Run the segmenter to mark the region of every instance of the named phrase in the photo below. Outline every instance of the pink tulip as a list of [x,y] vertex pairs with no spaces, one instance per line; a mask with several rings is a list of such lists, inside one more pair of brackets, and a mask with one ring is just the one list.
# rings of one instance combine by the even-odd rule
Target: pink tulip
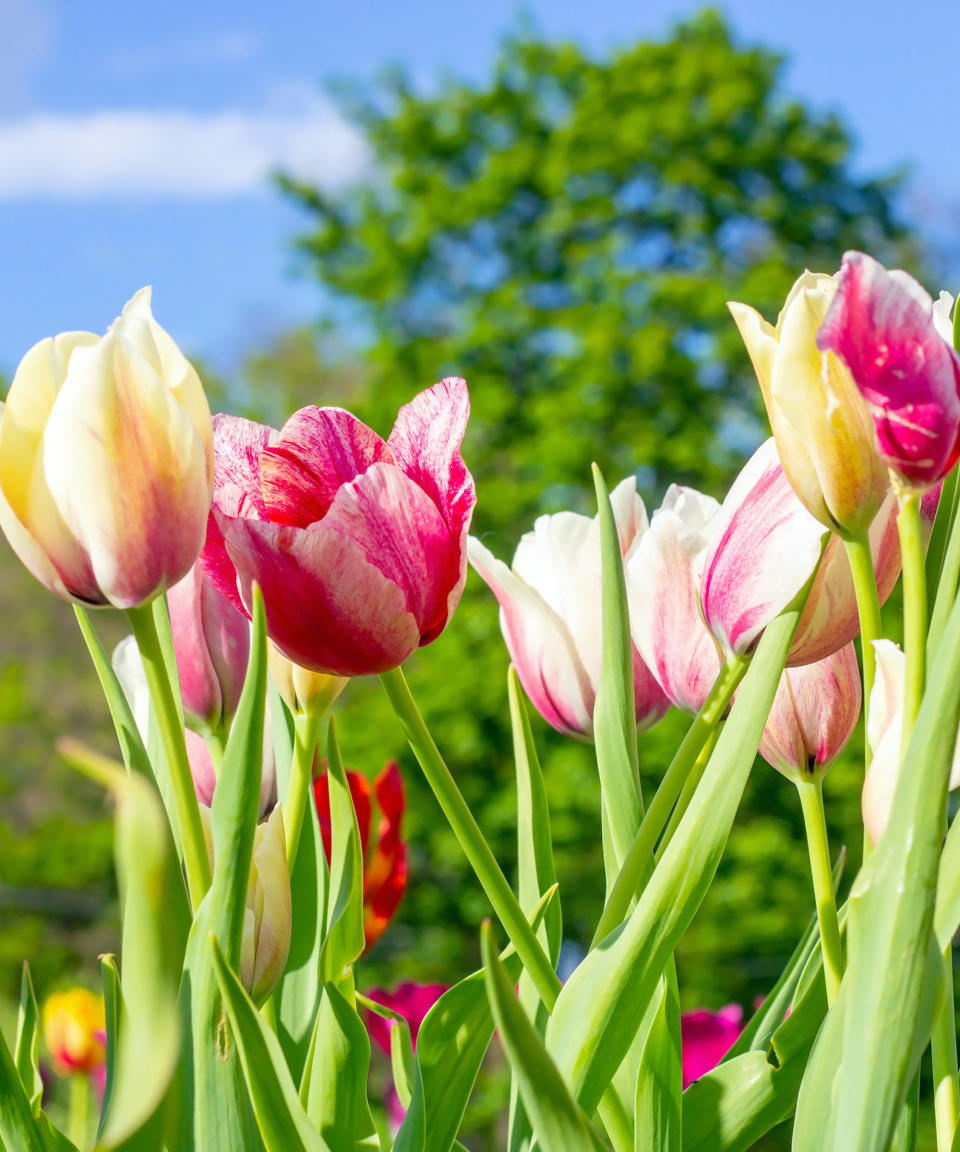
[[688,712],[698,713],[722,666],[718,646],[701,619],[699,604],[700,571],[720,508],[715,500],[692,489],[671,486],[647,531],[638,535],[625,560],[632,637],[638,651],[672,704]]
[[[869,704],[867,734],[873,757],[864,781],[861,802],[862,814],[866,832],[873,844],[878,843],[888,823],[900,770],[905,668],[905,655],[893,642],[883,639],[873,642],[876,658],[876,676]],[[960,786],[960,734],[958,736],[948,788],[953,789]]]
[[237,707],[245,676],[250,644],[250,622],[205,577],[199,564],[195,564],[187,575],[167,593],[175,653],[184,707],[189,716],[215,729],[228,725]]
[[[398,1013],[406,1019],[415,1050],[419,1030],[425,1016],[448,987],[440,983],[420,984],[413,982],[403,982],[392,991],[379,988],[370,989],[366,994],[368,998]],[[366,1021],[371,1039],[386,1055],[390,1056],[390,1034],[395,1023],[367,1010]],[[395,1128],[399,1128],[406,1112],[392,1087],[385,1102]]]
[[[561,733],[590,740],[593,729],[593,712],[602,663],[601,547],[598,519],[567,512],[537,518],[533,531],[524,535],[515,552],[512,569],[496,558],[473,536],[467,541],[470,563],[493,591],[499,602],[501,629],[524,691],[545,720]],[[646,513],[632,477],[620,483],[610,496],[623,553],[647,527]],[[634,647],[634,678],[636,719],[640,728],[647,728],[661,718],[670,705]]]
[[239,608],[249,614],[252,583],[258,583],[263,591],[269,635],[287,657],[309,670],[348,676],[380,673],[401,664],[415,649],[439,637],[459,600],[466,574],[466,538],[475,501],[474,484],[459,452],[470,408],[465,381],[448,377],[403,406],[387,442],[351,414],[339,408],[304,408],[294,414],[280,431],[234,417],[220,416],[214,420],[215,472],[213,506],[201,563],[215,585]]
[[714,1013],[703,1008],[681,1015],[682,1071],[684,1089],[715,1067],[739,1037],[741,1030],[742,1010],[739,1005],[731,1004]]
[[760,754],[776,769],[791,778],[814,778],[822,775],[845,746],[856,726],[862,701],[860,674],[854,647],[852,642],[819,662],[785,670],[781,678],[759,747]]
[[848,252],[844,257],[836,294],[817,336],[817,347],[842,357],[872,411],[880,453],[904,486],[924,491],[946,475],[960,457],[960,358],[954,350],[946,319],[923,288],[904,271],[889,271],[864,253]]
[[700,593],[704,621],[726,653],[741,655],[751,652],[767,624],[776,617],[799,592],[818,564],[826,529],[803,507],[790,485],[779,462],[775,441],[771,438],[758,449],[734,482],[712,527],[712,541],[705,558]]

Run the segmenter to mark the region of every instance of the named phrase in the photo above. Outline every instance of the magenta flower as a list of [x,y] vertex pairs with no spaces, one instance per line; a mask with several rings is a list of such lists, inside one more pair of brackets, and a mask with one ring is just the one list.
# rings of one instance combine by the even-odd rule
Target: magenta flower
[[787,669],[783,672],[759,747],[760,754],[775,768],[794,780],[798,776],[809,779],[822,776],[852,735],[859,717],[862,698],[860,674],[852,641],[842,648],[817,663]]
[[223,414],[214,420],[215,471],[213,505],[201,562],[215,585],[242,611],[249,612],[252,583],[259,583],[263,593],[270,637],[286,656],[307,669],[345,676],[376,674],[400,665],[415,649],[439,637],[459,600],[466,574],[466,539],[475,500],[474,483],[459,452],[470,408],[465,381],[449,377],[419,395],[401,409],[387,442],[344,409],[307,407],[295,413],[280,431]]
[[742,1010],[739,1005],[730,1004],[715,1013],[705,1009],[700,1009],[681,1015],[682,1072],[684,1089],[716,1066],[741,1034]]
[[838,289],[816,338],[819,349],[834,352],[844,360],[872,412],[881,456],[905,486],[924,491],[945,476],[960,456],[960,359],[954,349],[946,313],[908,273],[888,270],[871,257],[855,251],[846,253],[838,277]]
[[[602,662],[601,544],[598,519],[566,511],[536,519],[533,530],[523,536],[509,568],[473,536],[468,543],[470,563],[492,590],[499,601],[501,630],[524,691],[545,720],[561,733],[590,740],[593,729],[593,713]],[[647,528],[647,516],[633,476],[618,485],[610,495],[622,551],[626,554]],[[664,715],[670,705],[635,647],[633,653],[636,721],[641,729],[647,729]]]
[[771,437],[756,451],[734,482],[712,527],[711,544],[705,557],[700,590],[700,599],[705,623],[725,652],[739,656],[751,652],[765,628],[800,591],[818,564],[826,529],[809,513],[796,496],[780,465],[775,442]]
[[[420,984],[415,982],[403,982],[392,991],[375,987],[367,991],[367,997],[398,1013],[406,1019],[415,1050],[420,1028],[427,1013],[449,987],[439,983]],[[390,1057],[390,1034],[394,1022],[368,1010],[365,1014],[370,1037],[383,1053]],[[406,1112],[392,1087],[385,1102],[395,1129],[400,1127]]]
[[205,576],[199,564],[195,564],[187,575],[167,592],[167,599],[184,708],[188,716],[213,728],[228,724],[237,707],[246,672],[250,643],[250,626],[248,620]]

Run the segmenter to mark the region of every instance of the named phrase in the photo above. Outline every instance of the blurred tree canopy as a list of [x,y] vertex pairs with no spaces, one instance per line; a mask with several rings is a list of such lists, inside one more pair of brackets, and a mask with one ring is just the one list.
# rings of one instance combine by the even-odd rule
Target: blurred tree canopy
[[[342,103],[371,143],[375,175],[369,184],[334,196],[282,176],[281,186],[305,211],[309,224],[299,246],[322,287],[326,329],[360,333],[366,369],[351,407],[385,435],[400,403],[444,374],[463,374],[471,385],[472,417],[464,452],[479,489],[474,528],[506,559],[536,515],[569,506],[590,512],[589,463],[598,460],[611,484],[634,471],[645,497],[659,497],[670,482],[693,484],[720,496],[745,455],[764,435],[758,389],[724,301],[743,299],[773,318],[802,268],[834,270],[845,248],[864,248],[887,262],[917,266],[895,208],[897,178],[862,179],[851,169],[851,137],[837,117],[813,112],[782,91],[782,58],[765,48],[739,45],[720,16],[707,10],[660,42],[641,42],[604,56],[526,35],[506,39],[488,82],[476,86],[450,78],[424,93],[399,69],[371,87],[340,88]],[[769,987],[812,906],[800,820],[791,787],[759,764],[719,878],[679,953],[684,1004],[749,1003]],[[491,593],[472,575],[462,605],[444,636],[409,664],[414,690],[477,816],[509,871],[515,832],[504,680],[507,661]],[[412,799],[407,818],[414,855],[408,899],[370,961],[395,980],[434,960],[439,978],[475,958],[475,930],[486,905],[408,754],[376,685],[356,682],[345,699],[341,732],[354,764],[373,772],[386,756],[401,754]],[[602,902],[598,788],[589,751],[537,725],[547,774],[567,939],[587,940]],[[854,751],[828,782],[828,811],[836,842],[858,840],[858,770]],[[648,789],[667,763],[687,721],[674,714],[640,740]],[[301,403],[337,402],[321,374]]]

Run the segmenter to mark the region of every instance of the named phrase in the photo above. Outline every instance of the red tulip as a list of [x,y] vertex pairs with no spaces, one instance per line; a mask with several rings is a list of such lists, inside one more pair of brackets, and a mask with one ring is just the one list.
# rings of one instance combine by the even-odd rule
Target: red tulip
[[817,336],[817,346],[824,351],[833,351],[845,361],[873,416],[881,456],[906,487],[924,491],[946,475],[960,456],[960,358],[952,346],[948,320],[924,289],[904,271],[889,271],[864,253],[848,252],[844,257],[835,296]]
[[286,656],[307,669],[347,676],[381,673],[399,665],[417,648],[440,636],[462,594],[466,571],[466,540],[475,499],[474,483],[459,452],[470,408],[465,381],[449,377],[419,395],[401,409],[387,442],[344,409],[308,407],[296,412],[280,431],[234,417],[219,415],[214,421],[215,473],[213,505],[201,562],[215,584],[248,615],[253,582],[262,588],[270,637]]
[[[347,778],[356,813],[364,860],[363,890],[365,939],[367,948],[372,947],[392,918],[405,892],[408,872],[407,847],[401,836],[401,826],[405,805],[402,780],[397,763],[391,760],[372,783],[360,773],[348,771]],[[329,864],[331,857],[331,824],[328,777],[325,772],[314,782],[314,795],[325,853]],[[369,852],[372,817],[371,793],[375,799],[381,816],[373,849]]]

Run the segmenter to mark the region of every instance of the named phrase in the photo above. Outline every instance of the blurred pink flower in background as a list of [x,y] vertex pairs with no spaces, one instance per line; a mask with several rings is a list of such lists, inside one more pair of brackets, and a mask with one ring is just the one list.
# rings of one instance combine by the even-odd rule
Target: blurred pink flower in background
[[[427,1013],[448,988],[446,984],[432,983],[401,982],[393,991],[376,987],[367,991],[366,996],[403,1016],[409,1026],[412,1042],[415,1050],[420,1028]],[[371,1038],[384,1054],[390,1056],[390,1035],[393,1022],[368,1010],[365,1014],[368,1030]],[[397,1129],[402,1122],[405,1111],[392,1086],[385,1102],[392,1121]]]
[[741,1034],[742,1008],[736,1004],[729,1004],[715,1013],[702,1008],[683,1014],[681,1018],[682,1072],[684,1089],[716,1066]]

